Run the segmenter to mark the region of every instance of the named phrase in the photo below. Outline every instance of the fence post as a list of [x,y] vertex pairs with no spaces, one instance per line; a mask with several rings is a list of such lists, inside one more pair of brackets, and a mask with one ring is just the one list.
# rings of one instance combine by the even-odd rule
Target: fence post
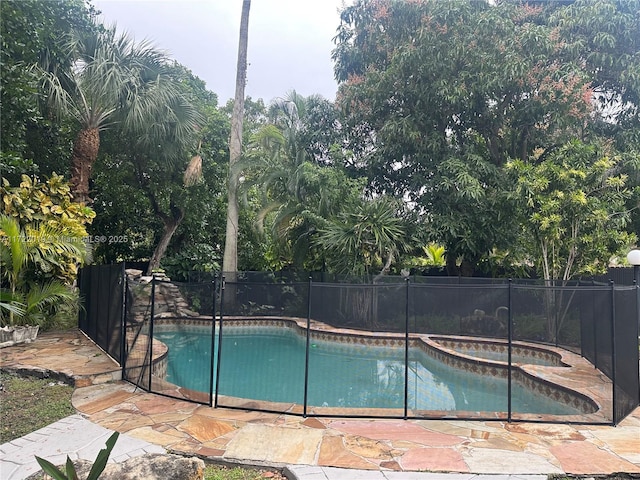
[[508,422],[512,422],[512,352],[513,332],[512,323],[513,325],[512,306],[512,295],[513,283],[511,278],[509,278],[508,283],[508,419],[507,417]]
[[217,273],[214,277],[213,283],[212,300],[212,319],[211,342],[210,374],[209,405],[211,408],[213,405],[214,371],[215,367],[215,336],[216,314],[216,305]]
[[222,338],[223,320],[223,316],[225,284],[225,278],[223,275],[221,280],[220,305],[220,321],[218,333],[218,349],[217,360],[216,375],[214,403],[214,407],[217,408],[218,404],[219,388],[220,379],[221,363]]
[[611,310],[610,314],[611,328],[611,350],[612,386],[612,424],[616,427],[618,420],[616,413],[616,361],[616,337],[615,320],[616,316],[615,307],[615,285],[612,279],[610,282],[610,290]]
[[404,355],[405,371],[404,394],[404,416],[405,421],[408,417],[408,394],[409,372],[409,282],[410,284],[408,276],[405,280],[406,289],[405,287],[405,350]]
[[554,335],[555,345],[557,348],[559,345],[559,338],[558,340],[559,332],[559,320],[558,316],[559,312],[558,313],[559,308],[558,299],[557,297],[558,293],[557,289],[555,287],[555,280],[554,282],[553,291],[554,305],[554,309],[555,323],[554,327],[555,333]]
[[[636,338],[640,339],[640,285],[638,281],[638,276],[637,274],[640,267],[636,266],[634,269],[635,279],[634,277],[633,283],[635,287],[636,295],[636,335],[635,333]],[[640,405],[640,380],[639,378],[638,387],[638,401]]]
[[307,418],[308,390],[309,363],[310,351],[310,329],[311,307],[312,276],[309,276],[308,281],[307,313],[306,332],[306,343],[305,362],[304,385],[303,408],[303,417]]
[[[635,311],[636,315],[635,322],[636,327],[635,330],[635,338],[638,338],[640,341],[640,285],[638,281],[640,274],[640,266],[635,265],[634,268],[634,275],[633,284],[635,291]],[[640,380],[639,378],[638,387],[638,401],[640,405]]]
[[120,350],[120,361],[122,372],[122,379],[125,378],[126,354],[126,321],[127,301],[128,281],[125,268],[125,262],[121,262],[121,276],[122,286],[121,291],[122,297],[121,308],[120,331],[121,335]]
[[149,388],[150,393],[152,390],[152,379],[153,357],[153,344],[154,326],[155,304],[155,299],[156,281],[155,276],[152,276],[151,285],[151,309],[150,326],[148,342],[149,360]]

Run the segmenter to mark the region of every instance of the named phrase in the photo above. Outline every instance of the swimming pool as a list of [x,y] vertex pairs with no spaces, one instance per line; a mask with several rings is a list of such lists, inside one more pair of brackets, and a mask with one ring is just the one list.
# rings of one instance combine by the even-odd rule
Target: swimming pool
[[[306,337],[291,328],[269,327],[224,327],[221,344],[221,363],[217,365],[218,336],[212,359],[211,328],[163,326],[156,327],[155,337],[168,346],[166,381],[193,390],[208,393],[216,381],[215,373],[219,367],[218,395],[251,400],[303,405],[305,395]],[[318,407],[400,409],[404,407],[405,383],[404,348],[358,344],[347,344],[315,339],[310,342],[308,372],[307,405]],[[508,380],[502,375],[486,375],[448,365],[429,355],[422,348],[409,348],[406,392],[407,408],[415,411],[474,412],[506,412],[508,408]],[[584,411],[513,381],[512,386],[512,411],[519,413],[562,415],[579,415]],[[213,365],[214,378],[209,374]]]

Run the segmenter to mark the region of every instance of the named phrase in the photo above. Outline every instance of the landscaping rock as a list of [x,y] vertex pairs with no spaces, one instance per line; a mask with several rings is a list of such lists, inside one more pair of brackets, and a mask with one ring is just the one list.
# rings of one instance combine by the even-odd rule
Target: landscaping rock
[[134,280],[135,280],[139,279],[143,274],[143,270],[134,269],[126,269],[125,272],[128,277]]
[[[131,458],[122,463],[109,463],[100,477],[100,480],[203,480],[205,465],[203,460],[195,457],[188,458],[176,455],[152,454],[146,454],[138,457]],[[92,462],[86,461],[79,461],[75,464],[79,478],[86,478],[92,466]]]

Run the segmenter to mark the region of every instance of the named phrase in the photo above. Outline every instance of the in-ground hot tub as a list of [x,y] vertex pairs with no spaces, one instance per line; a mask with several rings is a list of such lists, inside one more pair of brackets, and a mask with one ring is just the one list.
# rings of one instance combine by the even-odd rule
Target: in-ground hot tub
[[[430,336],[429,338],[446,348],[450,349],[463,355],[484,360],[488,360],[508,363],[508,353],[509,347],[507,342],[493,339],[489,340],[477,338],[469,338],[437,336]],[[512,342],[511,362],[514,364],[524,364],[559,367],[567,367],[568,365],[562,361],[562,355],[559,353],[540,346],[536,346],[522,342]]]

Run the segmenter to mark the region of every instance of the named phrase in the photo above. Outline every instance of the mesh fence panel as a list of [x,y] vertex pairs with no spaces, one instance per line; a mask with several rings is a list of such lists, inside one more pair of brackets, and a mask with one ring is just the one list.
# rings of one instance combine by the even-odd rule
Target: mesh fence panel
[[612,318],[612,291],[610,287],[604,287],[601,291],[593,294],[594,301],[592,308],[594,319],[593,323],[595,327],[593,330],[596,345],[594,358],[589,360],[610,379],[614,379],[613,362],[613,339],[614,329]]
[[411,331],[417,333],[480,336],[488,336],[502,338],[507,336],[508,314],[508,285],[484,286],[437,285],[411,284],[411,301],[409,317]]
[[105,350],[117,361],[121,364],[123,355],[122,348],[122,331],[121,327],[123,312],[123,308],[125,281],[121,265],[113,265],[109,272],[107,295],[105,302],[108,306],[107,317],[107,326],[105,338]]
[[596,289],[592,288],[578,291],[575,299],[581,320],[580,331],[580,353],[597,368],[601,369],[608,377],[612,379],[612,323],[611,319],[612,311],[612,291],[610,286],[603,286]]
[[100,300],[99,302],[101,288],[104,276],[98,268],[90,268],[89,298],[88,296],[87,315],[89,319],[91,319],[89,330],[89,334],[93,339],[97,339],[101,336],[100,325],[102,322],[98,320],[101,309]]
[[81,269],[78,284],[85,307],[79,311],[79,327],[102,348],[118,362],[122,361],[122,343],[121,328],[123,301],[123,285],[124,281],[123,265],[111,265],[89,266]]
[[[309,359],[308,403],[310,411],[315,414],[368,415],[379,416],[404,416],[405,392],[405,335],[407,286],[403,283],[376,285],[314,284],[311,291],[310,314],[312,319],[323,324],[320,331],[311,332]],[[340,330],[344,333],[339,335],[332,334]]]
[[614,424],[618,423],[635,409],[640,399],[639,357],[638,340],[639,335],[638,326],[638,292],[636,287],[623,288],[615,291],[615,381],[614,404]]
[[92,322],[89,321],[89,312],[91,308],[91,295],[90,291],[91,287],[91,275],[92,269],[85,267],[80,270],[78,276],[78,286],[83,307],[79,311],[79,318],[78,320],[79,328],[87,334],[90,338],[94,338],[95,334],[95,327]]
[[[557,344],[562,347],[575,352],[581,352],[581,325],[585,317],[594,313],[594,309],[587,313],[582,306],[587,299],[593,298],[597,299],[597,304],[604,307],[609,303],[609,292],[601,290],[593,290],[589,287],[586,288],[566,287],[565,288],[554,291],[556,304],[555,308],[558,312],[556,316],[556,326]],[[607,312],[603,310],[601,319],[607,321],[611,319],[610,310]]]
[[226,281],[224,285],[224,300],[221,306],[224,316],[244,316],[248,317],[271,316],[285,316],[306,318],[307,310],[307,301],[308,283],[246,283]]
[[342,328],[372,331],[404,332],[405,328],[406,306],[406,288],[405,284],[377,285],[313,284],[310,305],[311,317],[315,320],[337,328]]
[[150,364],[149,349],[149,344],[152,306],[151,293],[152,287],[151,283],[139,284],[127,281],[125,320],[124,340],[126,360],[123,370],[123,379],[131,382],[146,390],[150,390],[151,385],[149,371]]
[[214,334],[215,324],[213,320],[215,285],[211,282],[188,284],[175,282],[155,281],[154,313],[152,334],[153,338],[153,356],[152,391],[173,397],[195,401],[201,403],[211,403],[211,394],[213,387]]
[[513,289],[513,303],[514,339],[558,345],[573,351],[586,353],[595,349],[595,338],[593,328],[601,329],[603,324],[610,325],[611,308],[609,287],[544,287],[515,285]]
[[[303,405],[305,362],[305,338],[296,321],[304,321],[307,315],[309,283],[295,283],[265,282],[246,283],[226,281],[221,302],[222,317],[220,322],[217,389],[217,405],[222,406],[250,408],[282,412],[290,410],[294,404]],[[274,318],[282,320],[277,325],[272,322]],[[260,319],[266,317],[270,319],[268,324]],[[238,321],[234,321],[233,317],[243,317]]]
[[372,345],[359,342],[357,337],[340,342],[313,339],[310,346],[309,361],[308,403],[310,412],[317,415],[328,414],[336,414],[348,416],[402,416],[404,412],[405,362],[404,340],[382,339]]
[[409,396],[409,407],[416,417],[437,418],[452,417],[474,419],[501,418],[506,420],[508,413],[508,368],[501,369],[471,364],[464,366],[449,357],[414,348],[410,353]]
[[556,312],[553,307],[555,303],[555,292],[552,288],[544,287],[513,285],[512,290],[512,335],[514,340],[528,341],[554,344],[556,336]]
[[151,283],[130,282],[127,289],[126,336],[125,342],[127,357],[124,378],[152,392],[200,403],[210,403],[210,392],[212,384],[213,334],[214,285],[210,282],[195,284],[183,284],[153,279]]
[[290,322],[283,322],[281,326],[267,325],[257,319],[243,321],[241,325],[233,321],[227,321],[222,317],[218,337],[217,394],[216,404],[220,406],[237,407],[282,412],[290,411],[293,405],[302,405],[304,393],[305,344],[304,338]]
[[[410,350],[409,387],[409,408],[419,417],[440,418],[454,415],[463,418],[506,418],[508,410],[508,368],[487,368],[473,361],[466,361],[425,346]],[[409,285],[409,326],[411,333],[435,335],[456,335],[501,338],[506,337],[508,322],[508,284],[500,284],[495,286],[478,284],[463,285],[447,281],[456,279],[443,277],[438,285],[421,283]],[[483,381],[479,381],[478,375],[484,375]]]
[[[177,319],[169,324],[154,323],[153,336],[154,340],[153,347],[154,368],[152,378],[152,391],[176,398],[185,399],[208,404],[213,387],[213,377],[212,373],[214,353],[213,349],[214,325],[211,321],[196,325],[184,319]],[[161,356],[165,356],[160,360],[155,359]]]

